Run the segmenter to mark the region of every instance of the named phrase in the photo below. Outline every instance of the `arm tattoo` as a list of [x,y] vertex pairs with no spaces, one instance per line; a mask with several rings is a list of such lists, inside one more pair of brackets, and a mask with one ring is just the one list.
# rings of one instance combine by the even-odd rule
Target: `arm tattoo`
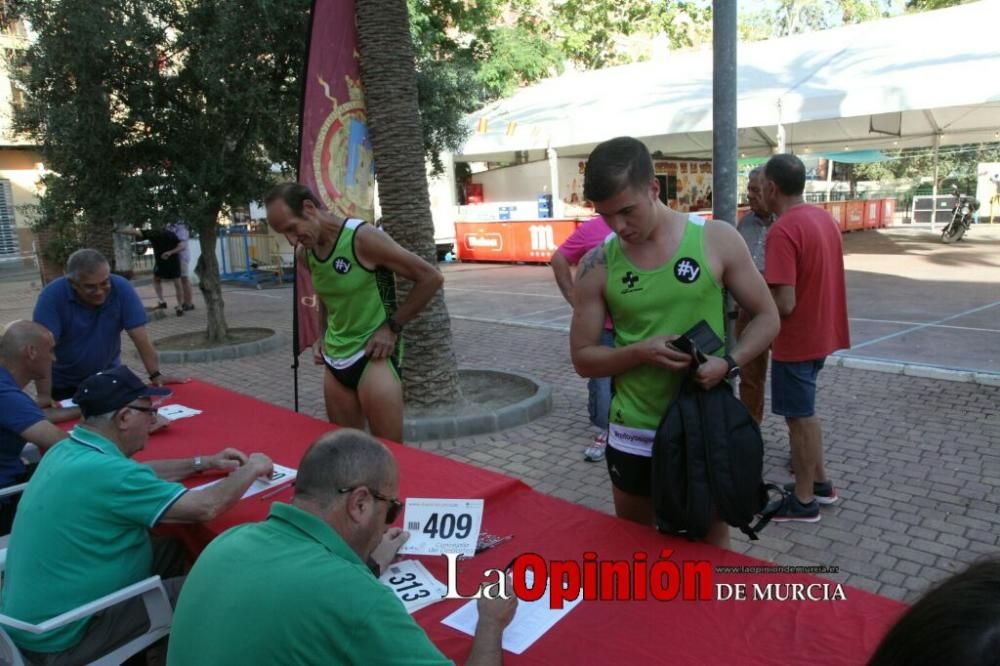
[[578,282],[581,279],[591,270],[598,266],[606,266],[607,262],[604,245],[602,244],[591,249],[583,258],[580,263],[580,267],[576,278]]

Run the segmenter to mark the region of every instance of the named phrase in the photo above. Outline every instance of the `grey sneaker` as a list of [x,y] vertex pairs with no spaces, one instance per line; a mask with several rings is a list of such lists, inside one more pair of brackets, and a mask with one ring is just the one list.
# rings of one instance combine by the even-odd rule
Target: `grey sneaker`
[[595,436],[593,442],[585,449],[584,456],[585,461],[592,462],[597,462],[603,460],[605,456],[605,450],[607,442],[607,435],[604,431]]
[[[822,505],[831,505],[837,502],[839,498],[835,489],[830,480],[823,482],[814,482],[813,487],[813,492],[816,502]],[[785,483],[783,489],[793,494],[795,490],[795,482]]]
[[792,493],[782,500],[776,500],[783,502],[781,507],[771,520],[775,522],[808,522],[812,523],[820,521],[819,504],[815,499],[807,504],[803,504],[794,493]]

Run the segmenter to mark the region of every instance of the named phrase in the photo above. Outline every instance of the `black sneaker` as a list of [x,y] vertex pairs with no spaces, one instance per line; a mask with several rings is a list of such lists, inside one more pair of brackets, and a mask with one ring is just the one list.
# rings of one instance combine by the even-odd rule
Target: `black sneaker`
[[194,304],[183,304],[182,307],[184,311],[191,311],[195,309],[195,308]]
[[155,309],[167,309],[168,306],[166,302],[162,301],[160,301],[157,305]]
[[771,520],[775,522],[807,522],[812,523],[820,521],[819,504],[815,499],[807,504],[804,504],[792,493],[782,500],[783,504]]
[[[814,482],[813,487],[813,492],[816,502],[822,505],[830,505],[836,503],[839,497],[830,480],[823,482]],[[794,493],[795,489],[795,482],[785,483],[783,488],[790,493]]]
[[184,311],[182,307],[178,305],[175,309],[176,316],[180,317],[184,315]]

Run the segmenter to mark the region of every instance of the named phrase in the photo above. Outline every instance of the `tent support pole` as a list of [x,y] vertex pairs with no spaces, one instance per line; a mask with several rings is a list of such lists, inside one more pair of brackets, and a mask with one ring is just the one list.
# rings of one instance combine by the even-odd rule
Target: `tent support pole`
[[933,150],[933,176],[932,199],[932,208],[930,222],[931,232],[935,231],[935,224],[937,208],[938,185],[939,171],[939,160],[940,132],[934,133]]
[[834,164],[834,160],[828,158],[827,163],[827,202],[832,201],[833,173]]
[[550,187],[552,198],[552,204],[550,214],[555,219],[559,219],[563,217],[563,203],[559,193],[558,155],[556,150],[549,147],[546,151],[546,155],[548,159],[550,183]]

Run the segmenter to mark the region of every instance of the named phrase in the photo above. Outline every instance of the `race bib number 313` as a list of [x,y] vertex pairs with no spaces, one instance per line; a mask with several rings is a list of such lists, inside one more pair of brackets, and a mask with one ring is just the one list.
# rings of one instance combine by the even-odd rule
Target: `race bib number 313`
[[405,508],[403,527],[410,532],[410,537],[399,552],[408,554],[429,555],[438,555],[444,553],[457,553],[469,556],[474,555],[482,521],[483,499],[449,499],[407,498]]
[[413,560],[406,560],[390,564],[379,580],[393,591],[403,604],[409,614],[441,600],[447,593],[447,587],[435,579],[420,562]]

